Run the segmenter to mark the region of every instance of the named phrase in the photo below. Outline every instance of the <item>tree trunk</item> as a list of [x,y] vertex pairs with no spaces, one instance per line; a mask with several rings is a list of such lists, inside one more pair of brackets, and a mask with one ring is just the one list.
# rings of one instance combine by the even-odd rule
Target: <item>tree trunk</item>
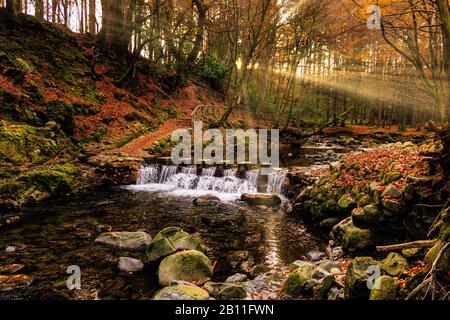
[[103,41],[109,55],[123,64],[127,63],[128,53],[128,47],[131,40],[132,33],[130,28],[126,24],[125,14],[126,0],[102,0],[102,11],[103,15],[102,22],[102,28],[100,40]]
[[193,0],[193,2],[197,9],[198,13],[198,23],[197,25],[199,30],[197,32],[196,37],[193,48],[190,54],[188,59],[188,63],[191,64],[195,63],[201,48],[204,36],[204,31],[206,20],[206,8],[205,8],[202,0]]
[[96,9],[96,0],[89,0],[89,32],[93,34],[97,33],[96,32],[96,13],[95,15]]
[[43,0],[36,0],[35,3],[35,17],[39,19],[39,20],[43,20],[44,16],[44,9]]
[[6,17],[7,21],[12,21],[14,18],[15,13],[15,9],[14,0],[6,0]]

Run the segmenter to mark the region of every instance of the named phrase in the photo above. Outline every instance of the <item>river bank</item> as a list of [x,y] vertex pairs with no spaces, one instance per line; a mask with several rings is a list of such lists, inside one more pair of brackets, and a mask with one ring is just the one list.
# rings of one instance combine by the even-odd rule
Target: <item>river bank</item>
[[[304,170],[291,170],[279,188],[281,193],[296,195],[291,205],[286,201],[279,207],[260,205],[252,206],[238,200],[236,196],[203,201],[193,201],[201,194],[208,194],[208,189],[194,193],[161,186],[150,188],[145,184],[131,188],[111,187],[118,173],[104,176],[111,181],[108,188],[98,189],[94,192],[46,201],[33,207],[24,208],[19,220],[9,217],[10,225],[2,231],[0,242],[2,262],[2,298],[35,299],[143,299],[160,298],[185,299],[193,290],[197,292],[192,298],[241,299],[325,299],[368,298],[371,293],[364,285],[372,275],[365,270],[371,266],[379,268],[382,282],[389,284],[387,292],[373,293],[374,298],[392,299],[404,296],[413,289],[410,281],[417,281],[427,269],[425,249],[399,252],[403,255],[373,253],[374,246],[412,238],[403,232],[383,243],[375,241],[365,233],[375,234],[381,228],[361,229],[362,225],[353,222],[370,204],[364,188],[358,185],[359,179],[369,185],[395,175],[391,183],[399,187],[412,179],[407,176],[425,174],[429,168],[421,163],[418,147],[409,143],[388,146],[373,150],[354,152],[344,156],[339,165],[329,152],[329,166],[323,165],[307,179]],[[181,247],[149,262],[148,254],[112,245],[103,245],[97,240],[105,232],[118,232],[113,239],[121,236],[120,232],[146,232],[145,247],[161,237],[159,232],[170,227],[181,228],[182,239],[188,235],[205,244],[206,265],[210,265],[211,271],[197,279],[186,278],[182,275],[161,283],[158,271],[161,262],[181,249],[199,249],[191,246]],[[82,290],[68,291],[66,267],[77,264],[83,271]],[[398,152],[395,165],[401,176],[386,173],[379,175],[386,168],[377,168],[377,161],[394,171],[393,164],[382,161],[380,150],[387,150],[388,156]],[[113,167],[104,159],[97,157],[91,163],[112,173],[111,168],[130,167],[125,158],[117,158]],[[398,195],[388,194],[380,185],[376,192],[381,207],[383,200],[397,201]],[[416,177],[421,184],[421,193],[434,197],[436,192],[425,192],[425,182],[430,181],[436,186],[437,180]],[[401,197],[409,208],[413,203],[403,193]],[[367,171],[364,177],[357,171],[356,164]],[[331,195],[337,199],[335,205],[331,206]],[[367,167],[363,160],[372,162],[373,167]],[[331,241],[326,235],[332,228]],[[375,201],[376,197],[370,192],[370,200]],[[353,188],[359,193],[349,196]],[[434,203],[437,199],[430,198],[428,203]],[[334,169],[343,173],[337,177]],[[128,179],[138,179],[134,173]],[[350,169],[341,171],[343,165]]]

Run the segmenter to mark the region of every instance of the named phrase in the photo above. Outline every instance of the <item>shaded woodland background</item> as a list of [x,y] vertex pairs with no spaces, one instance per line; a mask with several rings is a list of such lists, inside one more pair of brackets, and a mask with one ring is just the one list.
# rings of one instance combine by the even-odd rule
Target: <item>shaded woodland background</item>
[[[143,57],[153,65],[152,73],[172,73],[174,77],[173,88],[184,86],[187,74],[195,74],[205,78],[225,101],[229,111],[237,107],[257,112],[275,113],[277,125],[282,126],[292,123],[335,121],[335,122],[382,126],[398,125],[401,131],[407,126],[419,128],[429,120],[444,123],[448,115],[448,94],[450,26],[448,0],[397,1],[393,0],[376,1],[382,12],[382,25],[380,30],[369,30],[366,24],[370,14],[366,10],[374,1],[344,0],[340,1],[208,0],[179,1],[169,0],[101,0],[0,0],[0,6],[7,6],[10,17],[20,12],[34,15],[40,19],[64,25],[75,32],[96,34],[101,48],[107,51],[114,62],[123,65],[123,74],[116,76],[119,83],[133,76]],[[337,117],[350,109],[344,120]],[[226,113],[221,122],[222,125],[230,113]]]

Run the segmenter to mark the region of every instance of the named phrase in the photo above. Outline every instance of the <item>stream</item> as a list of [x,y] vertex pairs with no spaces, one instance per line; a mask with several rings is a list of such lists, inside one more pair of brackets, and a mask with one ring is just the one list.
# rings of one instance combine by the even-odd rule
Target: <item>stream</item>
[[[22,210],[23,218],[19,224],[0,233],[0,264],[22,264],[26,267],[19,272],[30,276],[34,279],[29,287],[0,293],[0,299],[149,299],[159,289],[155,266],[147,266],[144,272],[131,275],[118,272],[117,263],[121,255],[146,260],[143,253],[120,252],[94,243],[101,226],[112,226],[114,231],[145,231],[154,237],[161,229],[171,226],[179,226],[188,232],[199,236],[211,250],[209,255],[212,260],[217,261],[212,281],[221,281],[241,270],[233,268],[228,256],[240,251],[247,251],[255,264],[264,264],[275,270],[279,269],[296,260],[303,258],[311,250],[324,250],[326,240],[313,231],[309,230],[299,221],[286,215],[285,205],[275,209],[257,207],[253,208],[237,200],[244,192],[256,192],[255,173],[247,172],[246,179],[237,179],[234,171],[226,171],[223,178],[215,178],[213,172],[205,169],[201,177],[195,176],[193,168],[184,168],[181,172],[170,166],[159,169],[150,166],[141,168],[137,185],[113,188],[45,202]],[[66,281],[70,275],[66,273],[67,267],[72,265],[80,266],[81,272],[81,290],[68,291]],[[196,196],[214,193],[223,201],[219,206],[196,207],[193,202]],[[277,171],[269,178],[268,191],[279,194],[285,171]]]

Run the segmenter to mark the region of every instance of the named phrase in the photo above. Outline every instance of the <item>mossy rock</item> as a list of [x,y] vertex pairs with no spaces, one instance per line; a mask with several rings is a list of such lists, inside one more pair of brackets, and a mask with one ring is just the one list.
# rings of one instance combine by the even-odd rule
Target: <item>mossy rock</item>
[[255,266],[254,266],[251,271],[251,274],[254,276],[266,273],[266,272],[270,271],[270,267],[269,267],[265,265],[259,264]]
[[57,171],[71,175],[75,175],[79,172],[78,168],[75,165],[68,163],[61,165],[56,168],[55,170]]
[[352,299],[369,299],[370,291],[368,283],[369,277],[372,275],[371,270],[380,267],[380,262],[370,257],[357,257],[351,261],[347,268],[345,284],[345,293],[347,298]]
[[329,230],[331,229],[340,222],[340,219],[338,218],[328,218],[326,219],[321,221],[319,225],[321,228]]
[[359,199],[358,203],[358,207],[364,207],[371,204],[373,200],[371,196],[367,194],[363,196]]
[[199,282],[207,280],[212,276],[213,270],[210,260],[201,252],[194,250],[188,250],[175,253],[163,259],[159,265],[158,272],[159,283],[163,286],[167,286],[174,280],[178,280],[192,282]]
[[383,214],[381,210],[379,210],[378,206],[373,204],[365,206],[364,208],[357,208],[352,211],[352,219],[355,226],[363,228],[369,226],[378,226],[383,220]]
[[[424,260],[428,265],[432,266],[435,261],[436,260],[439,253],[443,248],[444,247],[442,243],[438,243],[432,247],[427,253]],[[448,248],[441,258],[437,267],[442,270],[449,271],[450,271],[450,248]]]
[[357,202],[352,194],[345,194],[339,199],[338,204],[339,209],[345,212],[351,213],[350,212],[357,206]]
[[399,200],[392,199],[388,198],[385,198],[382,200],[382,204],[385,208],[394,213],[404,213],[405,209],[401,201]]
[[351,217],[349,217],[341,221],[332,228],[332,233],[335,239],[336,239],[340,241],[348,230],[355,227],[354,225]]
[[344,235],[342,239],[342,245],[343,249],[350,250],[362,250],[367,249],[375,245],[375,239],[374,235],[372,231],[368,229],[362,229],[354,227],[348,230]]
[[398,296],[399,288],[395,281],[395,279],[389,276],[380,276],[375,282],[374,287],[371,291],[370,295],[369,300],[393,300]]
[[26,188],[26,186],[24,182],[13,180],[11,182],[11,180],[4,183],[0,184],[0,198],[10,199],[14,199],[15,200],[19,199],[21,194]]
[[164,229],[158,233],[149,245],[147,251],[147,258],[149,262],[156,261],[177,251],[178,250],[195,250],[199,251],[203,253],[207,251],[206,246],[197,238],[192,236],[188,233],[178,227],[170,227]]
[[28,186],[32,186],[38,189],[38,190],[47,192],[54,195],[59,194],[63,194],[67,193],[72,190],[74,183],[72,177],[71,177],[65,173],[53,170],[39,170],[27,173],[19,178],[19,181],[24,183]]
[[70,140],[61,132],[56,133],[48,130],[47,128],[42,128],[25,125],[3,125],[0,126],[0,160],[9,163],[16,165],[21,165],[30,162],[34,164],[40,164],[57,155],[60,157],[65,155],[69,155],[74,151],[74,147]]
[[403,174],[399,172],[394,172],[389,172],[383,175],[382,182],[386,185],[388,185],[396,181],[397,181],[403,177]]
[[221,300],[231,300],[242,299],[246,297],[247,295],[245,290],[242,286],[236,285],[229,285],[223,289],[218,293],[217,298]]
[[302,295],[307,294],[307,295],[311,294],[307,287],[308,282],[311,280],[314,272],[315,266],[314,264],[306,262],[302,262],[300,266],[290,274],[283,284],[281,291],[282,294],[288,295],[292,297],[298,297]]
[[402,273],[403,269],[409,266],[409,264],[405,258],[401,255],[400,254],[391,252],[387,257],[382,263],[382,269],[389,275],[394,276],[398,276]]
[[153,298],[153,300],[209,300],[209,296],[208,292],[196,286],[181,284],[183,285],[178,285],[166,287],[158,291]]
[[407,249],[403,249],[402,252],[402,256],[403,256],[408,260],[413,260],[418,258],[423,257],[423,250],[419,248],[409,248]]

